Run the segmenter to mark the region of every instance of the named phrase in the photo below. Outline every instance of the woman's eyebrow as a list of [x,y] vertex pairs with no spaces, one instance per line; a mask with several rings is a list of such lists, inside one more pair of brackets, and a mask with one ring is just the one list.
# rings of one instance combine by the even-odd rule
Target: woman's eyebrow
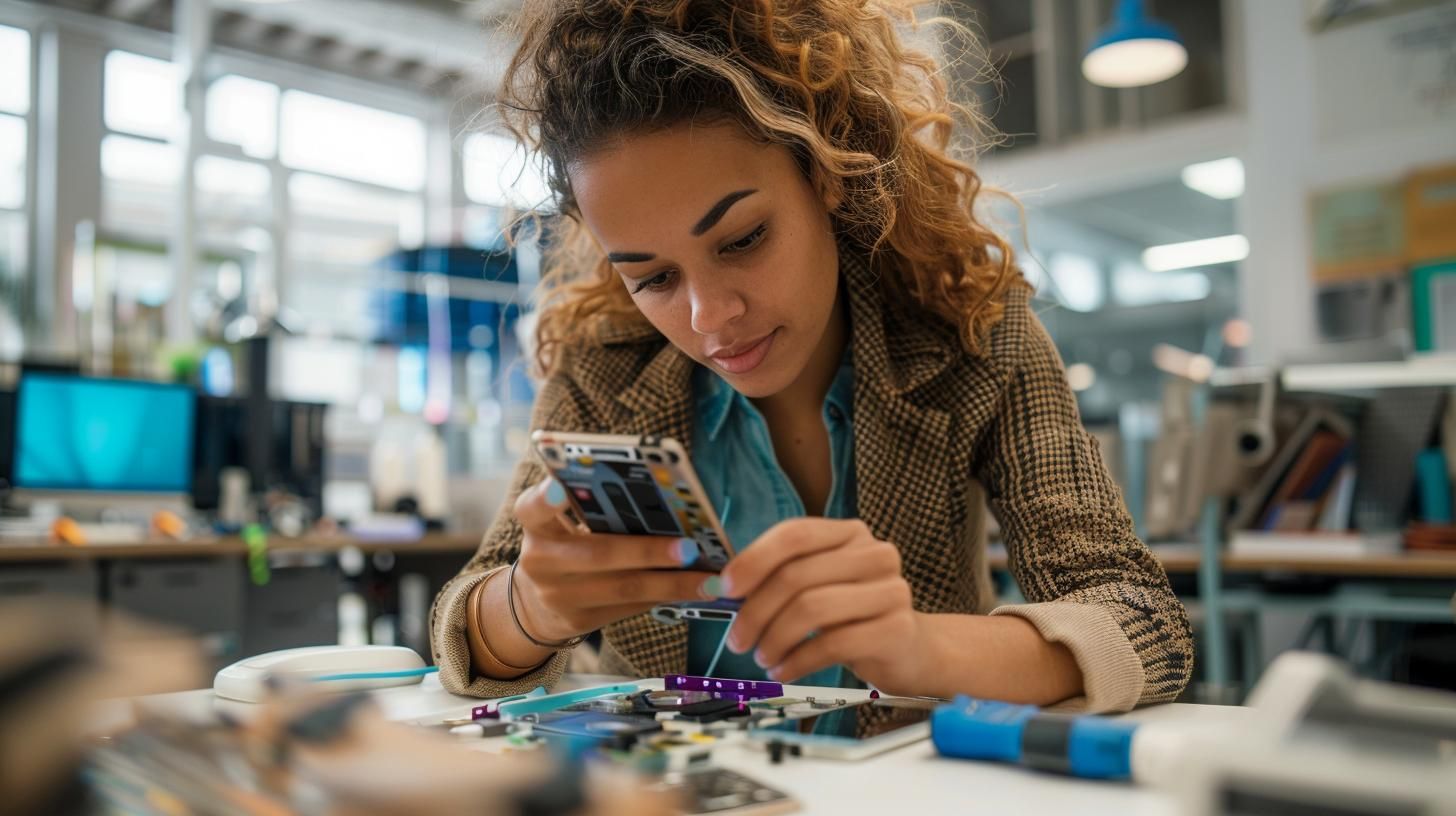
[[[691,234],[696,237],[702,235],[715,226],[735,203],[758,192],[755,188],[732,192],[720,199],[692,228]],[[610,263],[638,263],[650,261],[656,258],[655,254],[642,252],[611,252],[607,257]]]
[[694,237],[702,235],[716,225],[731,207],[740,200],[757,192],[756,188],[729,193],[717,202],[699,222],[692,228],[691,233]]
[[607,254],[608,261],[614,263],[639,263],[653,260],[656,256],[652,253],[630,252],[615,252]]

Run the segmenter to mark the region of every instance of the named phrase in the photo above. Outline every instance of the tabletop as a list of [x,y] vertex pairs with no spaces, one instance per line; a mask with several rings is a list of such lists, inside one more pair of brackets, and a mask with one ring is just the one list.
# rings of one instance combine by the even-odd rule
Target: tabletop
[[[1162,816],[1179,812],[1173,797],[1163,791],[1120,783],[1086,781],[1051,775],[1018,767],[940,758],[928,740],[856,762],[799,757],[772,764],[766,753],[747,745],[727,744],[714,750],[714,762],[792,794],[805,814],[903,813],[908,814],[991,813]],[[419,684],[376,691],[372,694],[390,720],[428,723],[465,715],[481,700],[448,694],[432,675]],[[1232,719],[1251,715],[1251,710],[1237,707],[1173,704],[1144,708],[1123,716],[1134,721],[1169,723],[1192,734],[1224,728]],[[254,705],[218,699],[209,689],[138,698],[137,706],[203,719],[220,710],[244,719]],[[868,692],[849,689],[820,689],[790,686],[786,694],[861,699]],[[578,675],[567,677],[557,691],[623,681],[618,677]],[[493,751],[495,740],[479,740],[462,745]],[[119,707],[109,714],[117,725],[125,715]],[[661,680],[644,680],[642,688],[661,687]]]

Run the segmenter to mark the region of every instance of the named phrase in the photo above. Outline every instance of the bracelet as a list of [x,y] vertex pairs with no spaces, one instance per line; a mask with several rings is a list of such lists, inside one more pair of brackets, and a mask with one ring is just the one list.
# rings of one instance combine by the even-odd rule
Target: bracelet
[[517,629],[525,638],[538,647],[556,650],[573,647],[581,643],[586,639],[587,635],[583,634],[563,641],[554,643],[542,641],[530,634],[522,624],[515,605],[514,578],[518,562],[513,562],[509,570],[508,579],[508,602],[511,615]]
[[467,613],[469,622],[465,628],[472,664],[478,674],[497,679],[514,679],[533,671],[537,666],[514,666],[501,659],[493,652],[485,638],[487,612],[485,599],[488,585],[504,568],[499,568],[487,574],[467,596]]

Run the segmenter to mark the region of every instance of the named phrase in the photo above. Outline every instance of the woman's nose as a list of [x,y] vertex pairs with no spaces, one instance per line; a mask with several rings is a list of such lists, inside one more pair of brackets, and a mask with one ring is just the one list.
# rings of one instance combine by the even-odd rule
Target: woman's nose
[[718,333],[742,315],[746,310],[746,301],[730,287],[707,284],[691,286],[690,295],[692,313],[691,324],[694,331],[702,335],[713,335]]

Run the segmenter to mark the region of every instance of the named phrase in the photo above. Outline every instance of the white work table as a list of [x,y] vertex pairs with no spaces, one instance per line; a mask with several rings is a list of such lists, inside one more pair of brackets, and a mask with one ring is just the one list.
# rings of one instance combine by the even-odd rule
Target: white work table
[[[1075,780],[1011,766],[939,758],[928,740],[858,762],[786,757],[781,764],[773,765],[764,751],[730,743],[715,749],[713,761],[792,794],[802,805],[801,813],[830,815],[898,813],[904,816],[938,814],[1059,814],[1135,816],[1162,816],[1179,812],[1174,799],[1165,793],[1128,784]],[[482,700],[448,694],[432,675],[419,685],[375,691],[374,697],[390,719],[409,722],[431,722],[465,715]],[[1253,711],[1235,707],[1175,704],[1149,707],[1124,716],[1134,720],[1185,724],[1193,734],[1227,725],[1231,719],[1249,716]],[[219,709],[244,718],[253,705],[217,699],[209,689],[136,699],[141,707],[206,718]],[[788,687],[787,695],[861,699],[866,691]],[[623,681],[614,677],[569,676],[559,690]],[[642,681],[643,688],[661,687],[661,680]],[[461,745],[486,747],[494,740],[481,740]]]

